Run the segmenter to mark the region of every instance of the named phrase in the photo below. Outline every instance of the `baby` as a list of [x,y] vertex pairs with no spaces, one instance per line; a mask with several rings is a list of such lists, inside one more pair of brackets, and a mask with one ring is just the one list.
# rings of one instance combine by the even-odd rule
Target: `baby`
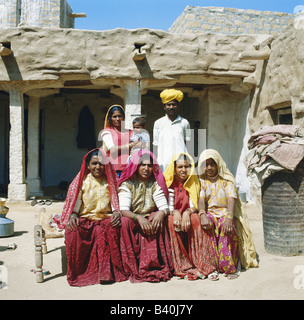
[[150,150],[150,138],[149,134],[145,128],[145,124],[146,122],[145,117],[141,116],[143,117],[138,117],[134,119],[132,123],[133,125],[133,133],[131,137],[131,142],[137,141],[139,140],[142,142],[137,144],[131,149],[131,156],[133,155],[141,149],[145,149]]

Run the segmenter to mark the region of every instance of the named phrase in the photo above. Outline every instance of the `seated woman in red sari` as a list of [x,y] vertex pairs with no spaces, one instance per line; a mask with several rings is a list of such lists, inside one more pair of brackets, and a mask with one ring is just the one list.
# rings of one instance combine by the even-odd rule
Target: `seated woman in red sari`
[[128,279],[123,270],[119,246],[119,240],[121,217],[118,199],[116,174],[103,151],[95,148],[84,157],[81,169],[71,184],[69,188],[60,223],[65,229],[65,239],[67,258],[67,281],[72,286],[84,286],[96,284],[103,282],[123,281]]
[[211,241],[209,236],[203,230],[201,226],[201,220],[198,214],[198,204],[200,189],[200,183],[195,171],[194,161],[190,155],[183,153],[178,153],[173,157],[164,174],[169,192],[169,207],[171,214],[168,219],[172,251],[172,255],[175,275],[191,280],[208,277],[211,280],[218,280],[218,275],[213,271],[216,271],[216,263]]
[[119,183],[119,195],[120,209],[123,216],[121,220],[121,251],[124,270],[128,273],[131,282],[157,282],[169,280],[173,275],[171,251],[167,221],[166,217],[169,213],[168,206],[168,192],[163,175],[161,171],[154,155],[149,151],[142,149],[132,157],[125,170],[122,172]]
[[141,142],[138,141],[131,142],[132,130],[125,129],[124,123],[125,117],[125,113],[123,107],[119,105],[112,105],[108,110],[105,118],[104,127],[101,134],[101,138],[103,142],[103,149],[107,154],[119,178],[122,171],[126,166],[130,154],[130,150],[137,144]]
[[201,185],[201,190],[199,202],[199,208],[202,215],[202,226],[210,235],[212,240],[213,246],[217,261],[217,269],[229,279],[234,279],[238,277],[240,273],[240,267],[247,269],[251,267],[258,267],[258,265],[255,248],[252,235],[246,215],[243,212],[243,207],[236,188],[235,179],[217,150],[207,149],[200,155],[198,168]]

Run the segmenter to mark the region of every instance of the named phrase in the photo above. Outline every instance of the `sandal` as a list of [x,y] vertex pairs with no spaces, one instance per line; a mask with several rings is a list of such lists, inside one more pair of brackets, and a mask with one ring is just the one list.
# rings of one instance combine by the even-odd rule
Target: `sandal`
[[37,200],[35,199],[31,201],[31,206],[35,206],[37,204]]
[[212,281],[216,281],[219,280],[219,275],[217,271],[215,271],[213,272],[208,275],[208,279]]
[[233,274],[228,274],[227,277],[229,280],[237,279],[239,276],[237,273],[231,273]]
[[205,279],[207,277],[205,276],[199,272],[197,272],[197,276],[201,279]]

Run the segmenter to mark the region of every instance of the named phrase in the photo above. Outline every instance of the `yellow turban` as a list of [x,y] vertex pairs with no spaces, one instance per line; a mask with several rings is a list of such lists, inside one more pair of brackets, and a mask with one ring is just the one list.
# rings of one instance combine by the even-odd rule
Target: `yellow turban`
[[173,100],[177,100],[179,102],[183,99],[184,95],[182,94],[184,93],[179,90],[171,89],[166,89],[161,92],[160,97],[162,101],[163,104],[165,104]]

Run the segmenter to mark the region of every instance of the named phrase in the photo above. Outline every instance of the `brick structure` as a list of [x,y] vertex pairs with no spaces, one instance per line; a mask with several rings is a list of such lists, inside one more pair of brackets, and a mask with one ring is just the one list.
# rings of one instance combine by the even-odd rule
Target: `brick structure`
[[265,34],[274,35],[279,33],[289,24],[293,22],[295,15],[286,13],[278,12],[237,9],[233,8],[215,7],[199,7],[187,6],[182,14],[175,21],[168,31],[176,33],[203,33],[226,34],[232,34],[236,35],[241,34]]
[[0,28],[6,28],[17,27],[21,23],[28,25],[40,27],[74,28],[74,23],[75,17],[70,6],[66,0],[0,0]]

